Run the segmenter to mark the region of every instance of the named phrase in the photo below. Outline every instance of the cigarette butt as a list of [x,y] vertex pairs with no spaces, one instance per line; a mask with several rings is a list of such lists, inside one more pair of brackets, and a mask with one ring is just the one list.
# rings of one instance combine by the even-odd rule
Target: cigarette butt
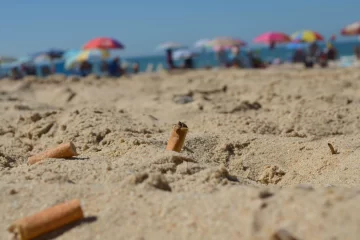
[[337,154],[340,153],[336,150],[334,148],[331,143],[328,143],[328,147],[329,147],[332,154]]
[[23,240],[29,240],[54,230],[72,222],[79,220],[84,218],[83,212],[79,200],[75,199],[49,208],[30,216],[18,220],[11,225],[7,230],[15,235],[14,239]]
[[170,138],[169,138],[166,150],[177,151],[175,152],[180,152],[184,144],[186,135],[188,131],[188,129],[187,125],[181,122],[178,123],[178,124],[173,127]]
[[68,142],[70,143],[65,143],[41,153],[28,158],[28,162],[29,164],[33,164],[38,162],[44,159],[49,158],[69,158],[77,155],[76,150],[76,148],[72,142]]

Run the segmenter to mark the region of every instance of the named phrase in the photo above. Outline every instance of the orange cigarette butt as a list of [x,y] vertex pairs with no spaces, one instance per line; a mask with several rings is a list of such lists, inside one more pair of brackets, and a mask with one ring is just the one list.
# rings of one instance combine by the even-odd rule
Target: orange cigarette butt
[[41,153],[28,158],[28,163],[30,164],[34,164],[44,159],[49,158],[69,158],[77,155],[76,150],[76,148],[72,142],[68,142],[70,143],[65,143]]
[[180,122],[176,125],[174,125],[170,138],[167,145],[166,150],[177,151],[175,152],[180,152],[184,144],[186,135],[188,131],[188,129],[187,125],[181,122]]
[[79,220],[84,218],[83,212],[79,200],[75,199],[52,207],[44,210],[31,216],[26,217],[17,221],[11,225],[7,230],[15,234],[15,239],[24,240],[29,240],[54,230],[72,222]]

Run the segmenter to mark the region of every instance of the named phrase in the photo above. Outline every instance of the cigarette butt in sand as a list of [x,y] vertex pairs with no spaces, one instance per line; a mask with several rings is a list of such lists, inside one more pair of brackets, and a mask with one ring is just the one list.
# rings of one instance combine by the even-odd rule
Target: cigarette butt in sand
[[334,148],[331,143],[328,143],[328,147],[329,147],[332,154],[337,154],[340,153],[336,150]]
[[12,224],[7,230],[15,235],[14,239],[23,240],[29,240],[37,237],[43,234],[47,233],[63,226],[70,223],[84,218],[83,212],[79,200],[75,199],[49,208],[42,211],[31,216],[20,219]]
[[174,126],[172,130],[170,138],[167,145],[166,150],[177,151],[175,152],[180,152],[184,144],[186,135],[188,131],[188,129],[187,125],[181,122],[180,122]]
[[60,145],[54,148],[47,150],[46,151],[28,158],[28,163],[30,164],[34,164],[44,159],[49,158],[69,158],[77,155],[76,150],[76,148],[72,142],[70,142],[68,143],[60,144]]

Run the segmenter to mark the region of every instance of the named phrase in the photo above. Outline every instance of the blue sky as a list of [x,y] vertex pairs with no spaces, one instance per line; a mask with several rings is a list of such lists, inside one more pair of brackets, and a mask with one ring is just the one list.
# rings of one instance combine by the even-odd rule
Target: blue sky
[[159,43],[169,40],[177,41],[186,44],[191,44],[198,39],[219,36],[235,36],[250,42],[256,36],[268,30],[281,31],[289,33],[302,29],[310,29],[318,31],[327,37],[334,33],[338,33],[343,26],[360,19],[360,0],[354,0],[250,0],[138,0],[60,0],[0,0],[0,55],[7,55],[20,56],[52,47],[65,48],[80,48],[87,40],[99,36],[108,36],[116,38],[126,45],[126,50],[121,54],[128,56],[154,53],[154,49]]

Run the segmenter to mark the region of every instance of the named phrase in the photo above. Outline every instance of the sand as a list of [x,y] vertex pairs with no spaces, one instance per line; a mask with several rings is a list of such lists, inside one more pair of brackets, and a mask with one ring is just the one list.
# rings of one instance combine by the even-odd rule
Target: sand
[[[276,68],[259,71],[222,70],[198,71],[170,75],[166,73],[143,74],[126,78],[112,79],[98,79],[92,76],[82,79],[57,75],[44,79],[28,78],[23,81],[0,80],[0,229],[0,239],[8,239],[12,236],[5,230],[13,221],[64,201],[76,198],[81,200],[86,220],[55,232],[45,237],[60,239],[291,239],[277,236],[284,232],[296,239],[360,239],[360,137],[360,69],[345,69],[309,70]],[[49,148],[71,140],[77,148],[79,155],[72,159],[49,159],[30,166],[26,162],[28,157]],[[172,126],[180,120],[189,127],[184,149],[179,153],[165,150]],[[339,153],[331,154],[328,143],[332,144]]]

